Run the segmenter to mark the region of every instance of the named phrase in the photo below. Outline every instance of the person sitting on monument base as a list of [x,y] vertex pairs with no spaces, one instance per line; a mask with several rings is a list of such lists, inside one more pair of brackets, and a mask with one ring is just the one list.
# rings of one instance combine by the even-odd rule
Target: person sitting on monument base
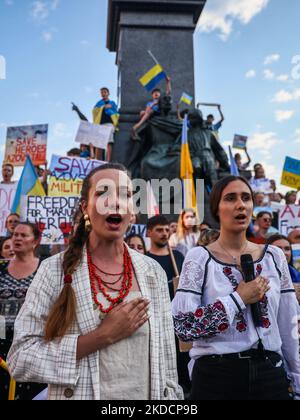
[[[139,135],[138,137],[137,131],[141,128],[144,123],[148,121],[151,117],[155,115],[157,116],[161,115],[161,110],[159,105],[161,96],[161,90],[158,88],[156,88],[152,90],[152,100],[146,104],[146,109],[140,112],[140,116],[141,118],[139,122],[133,126],[132,131],[132,139],[135,140],[139,140]],[[166,80],[166,96],[170,96],[171,94],[171,79],[167,75]]]

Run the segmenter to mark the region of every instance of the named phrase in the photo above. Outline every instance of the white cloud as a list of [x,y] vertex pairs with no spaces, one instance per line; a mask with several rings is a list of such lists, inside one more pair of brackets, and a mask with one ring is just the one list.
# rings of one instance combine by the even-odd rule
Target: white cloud
[[272,100],[272,102],[281,103],[287,103],[292,101],[296,101],[300,99],[300,89],[295,89],[294,91],[290,92],[284,89],[277,92]]
[[220,32],[220,36],[225,42],[233,30],[233,26],[236,20],[237,21],[245,25],[247,24],[269,4],[269,0],[226,0],[209,0],[200,19],[198,27],[202,32],[211,32],[217,30]]
[[47,3],[43,1],[38,0],[34,2],[33,2],[31,6],[31,16],[32,16],[34,20],[41,21],[45,20],[49,15],[49,10],[48,5]]
[[300,143],[300,128],[298,129],[296,129],[295,134],[295,143]]
[[32,18],[37,22],[40,23],[46,20],[51,12],[52,12],[56,11],[59,5],[60,1],[61,0],[51,0],[47,1],[43,0],[35,0],[31,5],[31,9],[30,13]]
[[269,156],[271,151],[273,150],[275,146],[281,143],[281,140],[279,140],[276,133],[272,132],[257,132],[250,137],[248,141],[248,146],[249,150],[254,150],[263,154],[265,159]]
[[287,74],[283,74],[279,76],[278,75],[277,80],[283,82],[287,82],[289,79],[289,75]]
[[270,55],[265,58],[264,65],[269,65],[275,62],[279,61],[280,57],[280,54],[272,54]]
[[44,42],[51,42],[53,38],[53,32],[49,31],[44,31],[42,35],[44,40],[46,41]]
[[253,69],[249,70],[245,75],[245,77],[249,79],[251,78],[255,78],[256,76],[256,71]]
[[290,110],[277,110],[275,113],[275,117],[278,122],[283,122],[291,119],[293,116],[295,112],[296,111]]
[[264,69],[264,79],[267,80],[273,80],[275,77],[274,71],[273,73],[270,69],[266,69],[265,71]]

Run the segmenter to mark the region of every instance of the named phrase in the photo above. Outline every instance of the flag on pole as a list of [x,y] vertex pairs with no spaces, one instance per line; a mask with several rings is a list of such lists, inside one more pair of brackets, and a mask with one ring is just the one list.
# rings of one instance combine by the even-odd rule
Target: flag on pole
[[239,170],[238,168],[235,160],[232,153],[231,147],[229,145],[229,151],[230,163],[230,167],[231,175],[236,176],[240,176]]
[[196,199],[196,195],[193,176],[193,167],[191,158],[190,153],[188,141],[188,122],[187,115],[185,115],[182,132],[181,162],[180,176],[183,182],[184,206],[184,208],[189,208],[194,209],[198,214]]
[[153,67],[140,79],[140,83],[141,83],[143,87],[145,87],[147,91],[152,91],[159,82],[167,77],[165,72],[161,66],[161,65],[157,63],[154,67]]
[[191,105],[193,100],[193,97],[184,92],[182,95],[181,100],[180,98],[180,102],[186,103],[187,105]]
[[150,218],[160,214],[159,211],[159,207],[156,200],[150,181],[148,181],[147,184],[147,210],[148,218]]
[[20,210],[21,200],[22,196],[44,196],[46,195],[43,187],[39,179],[34,166],[29,156],[27,156],[24,168],[21,175],[17,188],[14,200],[12,207],[11,212],[14,213],[20,214]]

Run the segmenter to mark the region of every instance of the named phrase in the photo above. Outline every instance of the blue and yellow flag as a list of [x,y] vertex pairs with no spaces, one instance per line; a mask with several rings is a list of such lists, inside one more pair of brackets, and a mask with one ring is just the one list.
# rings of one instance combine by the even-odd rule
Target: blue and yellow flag
[[191,105],[193,100],[193,97],[184,92],[182,95],[181,100],[180,98],[180,102],[186,103],[187,105]]
[[34,166],[29,156],[27,156],[24,168],[18,184],[14,200],[12,207],[11,212],[14,213],[20,214],[20,210],[21,200],[22,196],[44,196],[46,195],[43,187],[39,179]]
[[159,64],[157,64],[152,68],[140,79],[140,83],[149,91],[153,90],[155,87],[159,82],[167,77],[166,74],[163,69]]
[[181,161],[180,176],[183,182],[184,204],[184,208],[188,208],[193,209],[198,213],[196,199],[195,184],[194,186],[193,172],[194,172],[190,153],[188,139],[188,120],[186,114],[183,123],[182,138],[181,157]]
[[282,177],[281,184],[295,189],[300,190],[300,161],[290,157],[287,157],[285,161],[285,165],[284,165]]

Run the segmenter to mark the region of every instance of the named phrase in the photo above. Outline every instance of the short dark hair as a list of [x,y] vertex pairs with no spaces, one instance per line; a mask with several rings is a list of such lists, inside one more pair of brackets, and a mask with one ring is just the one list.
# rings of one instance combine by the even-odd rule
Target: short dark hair
[[279,240],[285,240],[289,242],[291,245],[291,241],[288,239],[289,238],[285,236],[280,234],[273,234],[273,235],[268,238],[267,237],[266,243],[270,245],[271,245],[275,242]]
[[164,226],[169,225],[170,223],[166,217],[162,215],[158,215],[149,219],[147,223],[147,230],[150,230],[159,225]]
[[8,163],[5,163],[5,161],[2,165],[2,169],[7,166],[11,168],[14,173],[14,167],[12,164]]
[[151,93],[153,94],[153,93],[157,92],[161,93],[161,89],[157,88],[156,88],[154,89],[153,89]]
[[263,167],[263,165],[259,163],[258,163],[254,165],[254,171],[256,171],[258,169]]
[[259,212],[256,217],[256,219],[260,219],[262,217],[266,214],[270,216],[273,221],[273,214],[267,211],[261,211],[263,212]]
[[110,93],[110,91],[107,87],[103,87],[99,90],[101,91],[105,90],[109,92],[107,93]]
[[36,224],[35,224],[28,222],[22,222],[17,226],[26,226],[30,228],[34,237],[35,240],[40,240],[41,236],[41,234]]
[[11,240],[11,239],[10,235],[9,237],[1,237],[0,240],[0,258],[3,258],[2,252],[3,250],[4,243],[9,240]]
[[213,114],[209,114],[207,117],[207,119],[212,118],[214,119],[214,115]]
[[219,215],[218,217],[219,206],[224,189],[231,183],[236,181],[240,181],[244,183],[249,189],[250,190],[253,202],[254,202],[254,196],[253,191],[250,185],[246,179],[242,177],[238,176],[232,176],[232,175],[223,178],[217,182],[214,186],[210,195],[210,210],[213,217],[217,222],[220,222]]
[[74,149],[69,150],[67,153],[68,156],[73,155],[73,156],[77,156],[79,157],[81,152],[80,149],[76,148],[72,148]]

